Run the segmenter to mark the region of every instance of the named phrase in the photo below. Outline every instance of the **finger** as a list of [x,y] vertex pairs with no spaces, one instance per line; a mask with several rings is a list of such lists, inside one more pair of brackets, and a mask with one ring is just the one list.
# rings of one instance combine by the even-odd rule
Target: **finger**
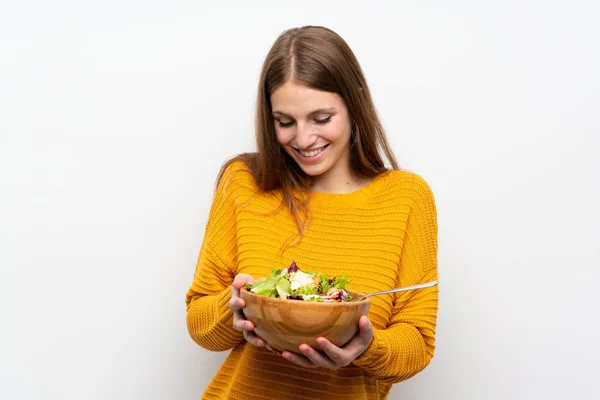
[[236,299],[232,298],[229,302],[229,308],[233,311],[234,321],[234,328],[238,322],[239,321],[243,321],[246,319],[244,315],[242,310],[245,306],[245,302],[242,299],[238,298]]
[[236,284],[235,279],[231,286],[231,297],[232,299],[236,299],[240,298],[240,291],[241,285],[240,287],[236,287]]
[[307,358],[288,351],[284,351],[281,356],[294,363],[307,368],[315,368],[318,366],[313,363]]
[[243,303],[243,301],[240,296],[240,290],[236,289],[232,284],[231,288],[231,292],[230,299],[228,303],[229,307],[234,313],[234,315],[236,311],[241,309],[240,305],[241,305],[240,301],[241,299]]
[[319,346],[332,363],[336,365],[337,368],[348,365],[350,362],[347,350],[341,348],[335,345],[325,338],[320,337],[316,340]]
[[233,312],[240,310],[245,307],[245,301],[239,297],[235,298],[232,295],[232,297],[229,301],[229,307]]
[[236,330],[245,332],[249,332],[254,330],[254,326],[252,322],[244,319],[242,318],[235,318],[233,322],[233,326]]
[[245,333],[244,331],[244,337],[246,341],[257,347],[265,347],[265,342],[259,337],[255,334],[256,333],[246,331]]
[[331,369],[335,369],[340,368],[334,361],[323,355],[308,345],[304,344],[299,346],[299,348],[307,359],[314,364],[314,365]]

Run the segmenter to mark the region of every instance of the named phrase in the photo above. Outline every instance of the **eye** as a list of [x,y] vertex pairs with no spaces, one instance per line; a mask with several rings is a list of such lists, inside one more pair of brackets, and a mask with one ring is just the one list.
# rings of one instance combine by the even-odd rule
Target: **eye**
[[294,122],[284,122],[280,120],[276,121],[278,122],[280,127],[284,128],[292,126]]
[[324,124],[328,123],[331,119],[332,116],[331,115],[323,119],[317,119],[314,121],[318,124]]

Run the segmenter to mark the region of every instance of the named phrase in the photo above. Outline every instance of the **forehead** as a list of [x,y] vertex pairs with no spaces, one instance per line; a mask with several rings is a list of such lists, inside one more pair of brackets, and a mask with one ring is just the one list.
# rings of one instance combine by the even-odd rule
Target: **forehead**
[[308,115],[314,111],[320,109],[334,108],[338,110],[345,109],[343,99],[336,93],[321,91],[291,82],[287,82],[279,87],[270,96],[273,113],[279,112],[296,118]]

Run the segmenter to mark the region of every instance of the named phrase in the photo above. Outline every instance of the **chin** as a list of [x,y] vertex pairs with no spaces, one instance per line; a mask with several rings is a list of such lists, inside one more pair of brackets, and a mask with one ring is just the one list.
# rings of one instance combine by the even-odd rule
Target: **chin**
[[328,168],[320,166],[303,166],[302,164],[298,163],[298,164],[303,171],[303,172],[309,176],[314,177],[322,175],[327,172]]

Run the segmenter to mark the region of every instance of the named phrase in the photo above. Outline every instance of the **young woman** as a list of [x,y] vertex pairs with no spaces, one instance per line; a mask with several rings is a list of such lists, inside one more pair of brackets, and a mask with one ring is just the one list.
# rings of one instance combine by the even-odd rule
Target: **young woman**
[[242,309],[245,305],[239,294],[240,288],[270,274],[272,270],[285,268],[295,261],[301,270],[317,271],[328,276],[344,275],[350,280],[349,289],[364,293],[437,280],[437,218],[433,195],[427,183],[417,174],[399,170],[372,101],[367,83],[357,60],[345,41],[330,29],[309,26],[286,31],[276,40],[264,62],[258,89],[256,124],[257,152],[239,155],[226,163],[220,173],[192,284],[186,296],[188,329],[192,339],[207,350],[232,351],[202,396],[207,399],[385,399],[394,383],[407,379],[424,369],[433,357],[438,299],[437,287],[414,291],[373,297],[368,316],[360,318],[358,335],[339,348],[323,338],[318,339],[319,349],[300,345],[303,356],[274,350],[253,332],[253,324],[243,318]]

